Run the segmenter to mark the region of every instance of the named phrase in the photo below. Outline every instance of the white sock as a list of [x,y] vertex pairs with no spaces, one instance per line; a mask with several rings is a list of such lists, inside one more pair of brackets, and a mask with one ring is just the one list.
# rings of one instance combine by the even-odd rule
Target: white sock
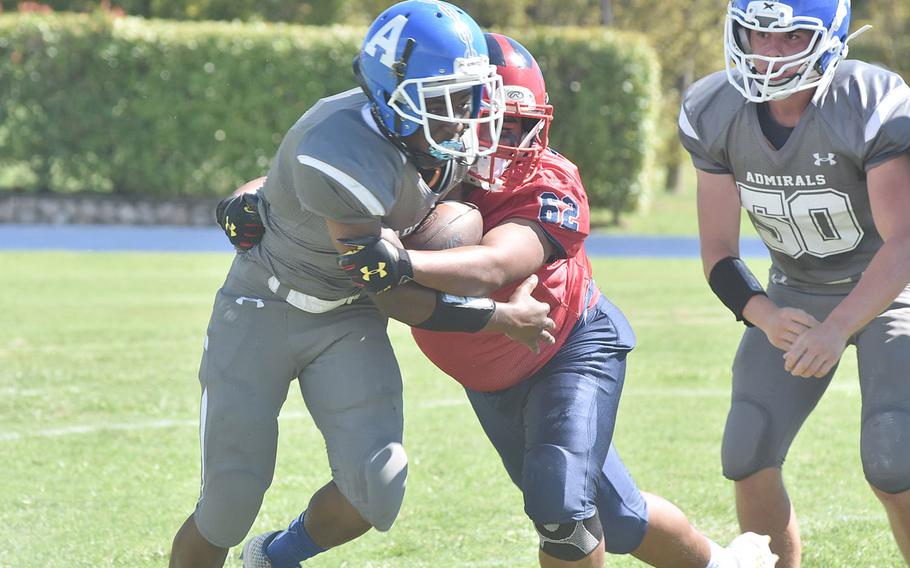
[[711,556],[705,568],[723,568],[728,555],[726,550],[708,537],[709,546],[710,544]]

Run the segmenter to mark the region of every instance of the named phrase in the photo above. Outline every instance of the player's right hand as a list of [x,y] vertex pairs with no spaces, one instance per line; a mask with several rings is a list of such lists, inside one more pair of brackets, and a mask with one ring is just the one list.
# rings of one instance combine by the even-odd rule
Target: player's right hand
[[533,298],[531,294],[538,282],[537,276],[532,274],[519,285],[512,294],[507,303],[498,302],[494,314],[495,323],[486,329],[494,327],[514,340],[524,344],[535,353],[539,353],[541,344],[547,346],[555,344],[555,338],[550,332],[556,328],[553,320],[548,317],[550,306]]
[[216,208],[216,221],[233,245],[240,251],[247,251],[260,242],[264,233],[264,227],[258,211],[259,199],[257,193],[243,193],[239,195],[230,196],[219,202]]
[[784,307],[777,309],[761,328],[765,333],[770,343],[777,348],[787,352],[803,332],[820,324],[814,317],[801,309],[790,307]]

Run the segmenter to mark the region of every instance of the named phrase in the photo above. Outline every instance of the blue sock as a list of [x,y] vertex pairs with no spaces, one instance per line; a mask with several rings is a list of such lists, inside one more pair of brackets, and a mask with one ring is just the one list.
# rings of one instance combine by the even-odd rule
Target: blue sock
[[316,544],[305,529],[304,521],[306,510],[298,518],[292,521],[287,529],[278,533],[266,548],[266,554],[269,558],[273,568],[299,568],[297,564],[326,550]]

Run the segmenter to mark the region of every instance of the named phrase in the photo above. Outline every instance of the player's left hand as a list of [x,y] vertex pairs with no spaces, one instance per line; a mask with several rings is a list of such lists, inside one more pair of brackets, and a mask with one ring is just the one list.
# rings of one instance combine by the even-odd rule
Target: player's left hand
[[784,354],[785,370],[798,377],[825,377],[838,362],[845,348],[849,336],[842,331],[829,324],[824,322],[803,332],[793,343],[789,350]]
[[225,233],[232,244],[240,251],[245,251],[250,249],[261,241],[264,233],[264,227],[258,211],[259,197],[254,193],[243,193],[239,195],[233,195],[219,202],[216,208],[216,221]]

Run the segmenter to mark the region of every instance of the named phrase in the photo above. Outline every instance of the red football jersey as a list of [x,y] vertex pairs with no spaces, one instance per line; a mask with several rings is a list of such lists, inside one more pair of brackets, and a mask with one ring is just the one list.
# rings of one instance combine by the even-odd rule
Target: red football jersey
[[[536,173],[522,185],[495,192],[473,189],[465,199],[477,205],[483,216],[484,233],[507,219],[518,218],[535,221],[543,228],[554,247],[554,260],[543,265],[537,272],[540,281],[531,296],[550,305],[550,316],[556,326],[553,332],[556,342],[536,355],[526,347],[502,334],[485,333],[434,332],[413,328],[412,333],[419,347],[434,364],[468,388],[480,391],[495,391],[510,387],[529,377],[547,363],[561,347],[586,307],[585,295],[592,278],[591,266],[582,245],[590,230],[589,206],[577,167],[567,159],[548,150],[543,155]],[[520,281],[495,291],[490,297],[498,301],[507,301]]]

